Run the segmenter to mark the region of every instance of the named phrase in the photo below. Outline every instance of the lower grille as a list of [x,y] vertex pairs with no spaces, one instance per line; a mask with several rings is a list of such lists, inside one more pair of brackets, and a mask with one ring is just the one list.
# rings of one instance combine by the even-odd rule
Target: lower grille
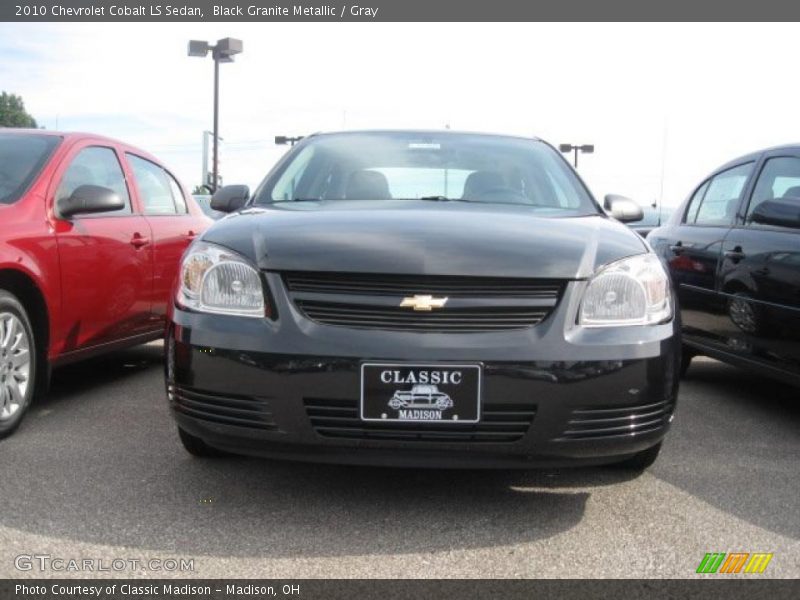
[[265,398],[236,395],[216,395],[197,391],[187,388],[174,385],[170,385],[168,389],[171,406],[177,412],[197,419],[215,423],[266,430],[278,430],[277,426],[273,419],[268,402]]
[[480,422],[474,424],[390,423],[364,422],[359,419],[358,401],[352,400],[305,398],[304,403],[311,424],[317,434],[328,438],[351,439],[369,439],[391,441],[450,442],[514,442],[520,440],[528,431],[536,414],[536,405],[494,404],[483,407]]
[[656,403],[642,405],[618,407],[585,408],[574,410],[565,430],[559,440],[589,440],[620,436],[633,436],[656,432],[668,424],[673,408],[673,403],[663,401]]

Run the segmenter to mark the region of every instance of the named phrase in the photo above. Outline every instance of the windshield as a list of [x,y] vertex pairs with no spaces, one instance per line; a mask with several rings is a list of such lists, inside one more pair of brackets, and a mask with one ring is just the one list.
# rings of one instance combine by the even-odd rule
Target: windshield
[[32,135],[8,133],[2,132],[0,136],[0,203],[10,204],[18,200],[39,173],[60,140],[58,136],[44,135]]
[[597,208],[573,172],[551,147],[537,140],[476,134],[395,132],[329,134],[311,137],[294,151],[262,184],[256,194],[255,203],[260,204],[295,201],[355,200],[424,200],[525,205],[555,215],[597,214]]

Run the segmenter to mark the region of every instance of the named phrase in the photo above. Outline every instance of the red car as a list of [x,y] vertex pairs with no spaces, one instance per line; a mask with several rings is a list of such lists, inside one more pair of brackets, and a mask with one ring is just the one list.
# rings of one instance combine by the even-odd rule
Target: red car
[[114,140],[87,134],[0,129],[0,439],[17,428],[33,397],[47,389],[50,368],[97,354],[157,339],[163,335],[167,304],[181,255],[192,239],[212,224],[173,175],[148,153]]

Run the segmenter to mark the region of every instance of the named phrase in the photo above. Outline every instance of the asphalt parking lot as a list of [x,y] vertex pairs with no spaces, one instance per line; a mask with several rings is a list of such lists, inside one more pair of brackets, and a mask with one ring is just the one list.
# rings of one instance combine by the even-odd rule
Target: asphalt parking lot
[[37,404],[15,435],[0,444],[0,577],[60,577],[70,573],[15,569],[15,556],[35,554],[78,559],[194,558],[194,572],[110,571],[100,576],[281,577],[691,577],[706,552],[771,552],[775,555],[763,576],[800,577],[800,393],[708,359],[696,360],[682,386],[674,427],[654,468],[639,477],[611,469],[528,471],[428,471],[326,466],[242,458],[194,460],[180,446],[164,399],[160,344],[152,344],[56,371],[50,396]]

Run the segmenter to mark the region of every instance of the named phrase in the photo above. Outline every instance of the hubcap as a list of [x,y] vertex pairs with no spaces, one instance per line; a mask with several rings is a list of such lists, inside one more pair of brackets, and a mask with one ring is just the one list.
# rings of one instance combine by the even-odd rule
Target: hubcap
[[734,324],[746,333],[751,334],[755,333],[756,327],[756,317],[752,307],[746,299],[736,298],[731,301],[730,306],[730,317]]
[[29,383],[31,362],[30,351],[30,340],[20,320],[16,315],[9,313],[0,313],[0,421],[8,420],[18,412],[24,403]]

